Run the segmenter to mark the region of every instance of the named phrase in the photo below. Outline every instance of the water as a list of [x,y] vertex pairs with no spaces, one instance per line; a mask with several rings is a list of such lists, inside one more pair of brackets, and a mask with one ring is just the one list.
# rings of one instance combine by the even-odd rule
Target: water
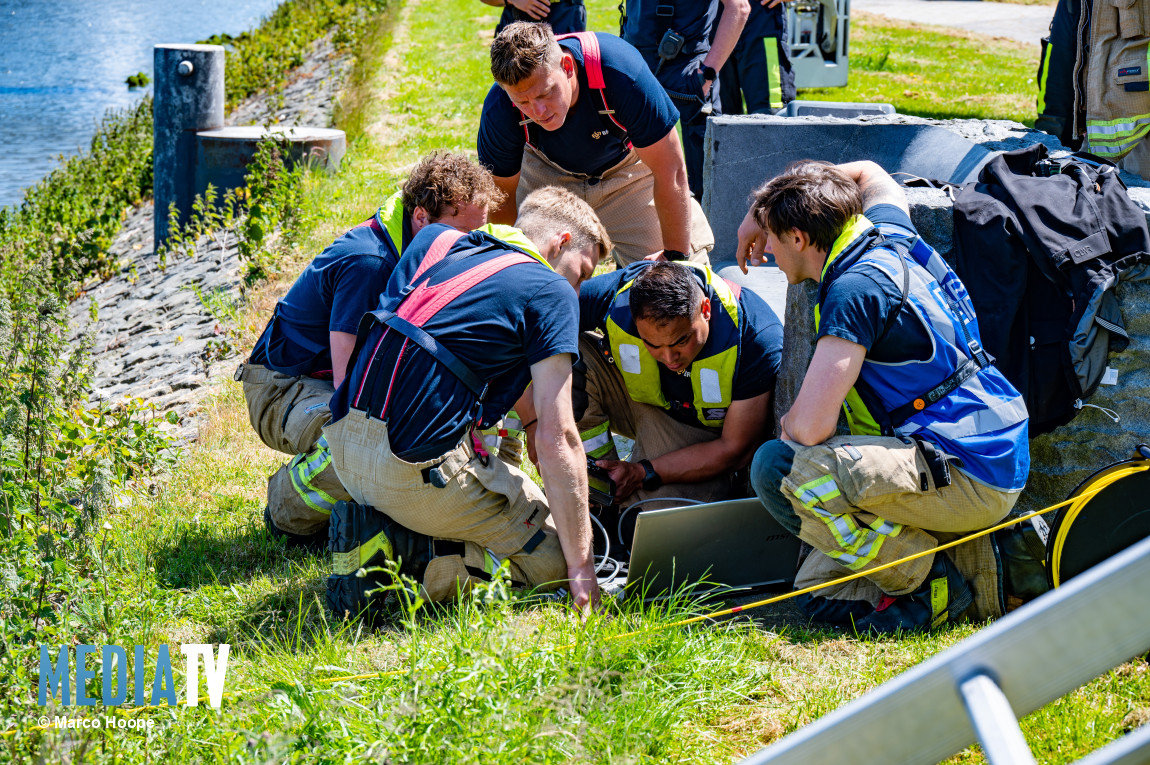
[[277,0],[17,0],[0,0],[0,148],[0,207],[19,203],[24,191],[57,165],[59,154],[69,155],[85,149],[106,110],[134,105],[151,88],[130,90],[124,79],[141,70],[152,76],[153,46],[158,43],[192,43],[218,33],[237,34],[255,26],[279,4]]

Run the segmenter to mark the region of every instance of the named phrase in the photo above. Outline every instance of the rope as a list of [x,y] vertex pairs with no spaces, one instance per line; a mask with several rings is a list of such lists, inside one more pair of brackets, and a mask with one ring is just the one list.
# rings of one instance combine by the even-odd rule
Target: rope
[[[991,527],[912,555],[831,581],[751,603],[680,620],[645,629],[621,633],[603,638],[605,642],[646,635],[752,610],[857,579],[954,547],[1069,505],[1066,527],[1086,505],[1088,500],[1123,477],[1150,470],[1150,464],[1140,464],[1119,469],[1098,478],[1086,489],[1068,499],[1039,510],[1015,517]],[[322,685],[399,676],[408,670],[401,669],[368,673],[321,678],[314,681],[315,685]],[[149,709],[171,708],[167,705],[152,704],[126,709],[112,706],[109,711],[124,714],[133,714]],[[233,699],[241,695],[271,691],[270,686],[223,693],[221,699]],[[0,738],[11,736],[20,731],[29,732],[51,728],[51,724],[0,731]],[[558,653],[575,647],[575,642],[556,647],[541,650]],[[1055,540],[1055,554],[1060,553],[1063,536]],[[199,697],[200,702],[210,700],[207,695]],[[176,707],[187,705],[186,700],[177,703]]]

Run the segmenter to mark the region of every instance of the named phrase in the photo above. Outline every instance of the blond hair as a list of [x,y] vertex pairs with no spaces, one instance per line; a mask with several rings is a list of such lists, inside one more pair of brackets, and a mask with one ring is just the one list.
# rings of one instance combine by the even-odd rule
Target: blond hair
[[495,81],[501,85],[514,86],[531,77],[541,68],[545,71],[550,71],[556,66],[562,54],[549,23],[515,22],[504,28],[494,40],[490,48],[491,71]]
[[531,192],[519,207],[516,225],[532,242],[541,243],[558,233],[569,232],[572,237],[570,245],[577,250],[594,245],[598,260],[605,259],[613,247],[610,238],[596,214],[589,204],[569,191],[555,186],[545,186]]
[[409,215],[418,207],[424,208],[433,222],[444,216],[457,214],[461,205],[470,204],[488,211],[499,207],[506,195],[495,185],[491,172],[484,167],[473,162],[463,155],[444,152],[432,152],[417,163],[402,188],[402,201],[404,209]]

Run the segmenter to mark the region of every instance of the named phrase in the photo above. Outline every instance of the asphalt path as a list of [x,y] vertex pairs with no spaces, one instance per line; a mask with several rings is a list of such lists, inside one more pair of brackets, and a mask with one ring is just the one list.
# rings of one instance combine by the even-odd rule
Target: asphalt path
[[981,34],[1008,38],[1037,45],[1048,32],[1055,6],[1037,5],[1025,5],[977,0],[851,0],[851,10],[868,12],[896,19],[918,23],[959,28]]

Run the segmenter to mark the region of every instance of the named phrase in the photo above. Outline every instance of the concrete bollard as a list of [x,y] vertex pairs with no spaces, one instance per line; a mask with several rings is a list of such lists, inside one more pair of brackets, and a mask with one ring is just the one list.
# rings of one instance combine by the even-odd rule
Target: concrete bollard
[[346,136],[343,130],[302,126],[286,127],[276,126],[269,129],[257,126],[238,126],[198,132],[195,169],[195,194],[203,194],[210,183],[221,195],[228,190],[244,186],[247,167],[253,158],[260,142],[270,135],[285,141],[291,164],[302,163],[332,173],[336,172],[346,151]]
[[168,208],[173,201],[180,212],[182,223],[191,211],[195,192],[196,131],[223,128],[225,97],[224,80],[225,50],[222,46],[193,44],[161,44],[154,47],[154,147],[153,152],[155,215],[154,244],[157,250],[167,238],[169,229]]

